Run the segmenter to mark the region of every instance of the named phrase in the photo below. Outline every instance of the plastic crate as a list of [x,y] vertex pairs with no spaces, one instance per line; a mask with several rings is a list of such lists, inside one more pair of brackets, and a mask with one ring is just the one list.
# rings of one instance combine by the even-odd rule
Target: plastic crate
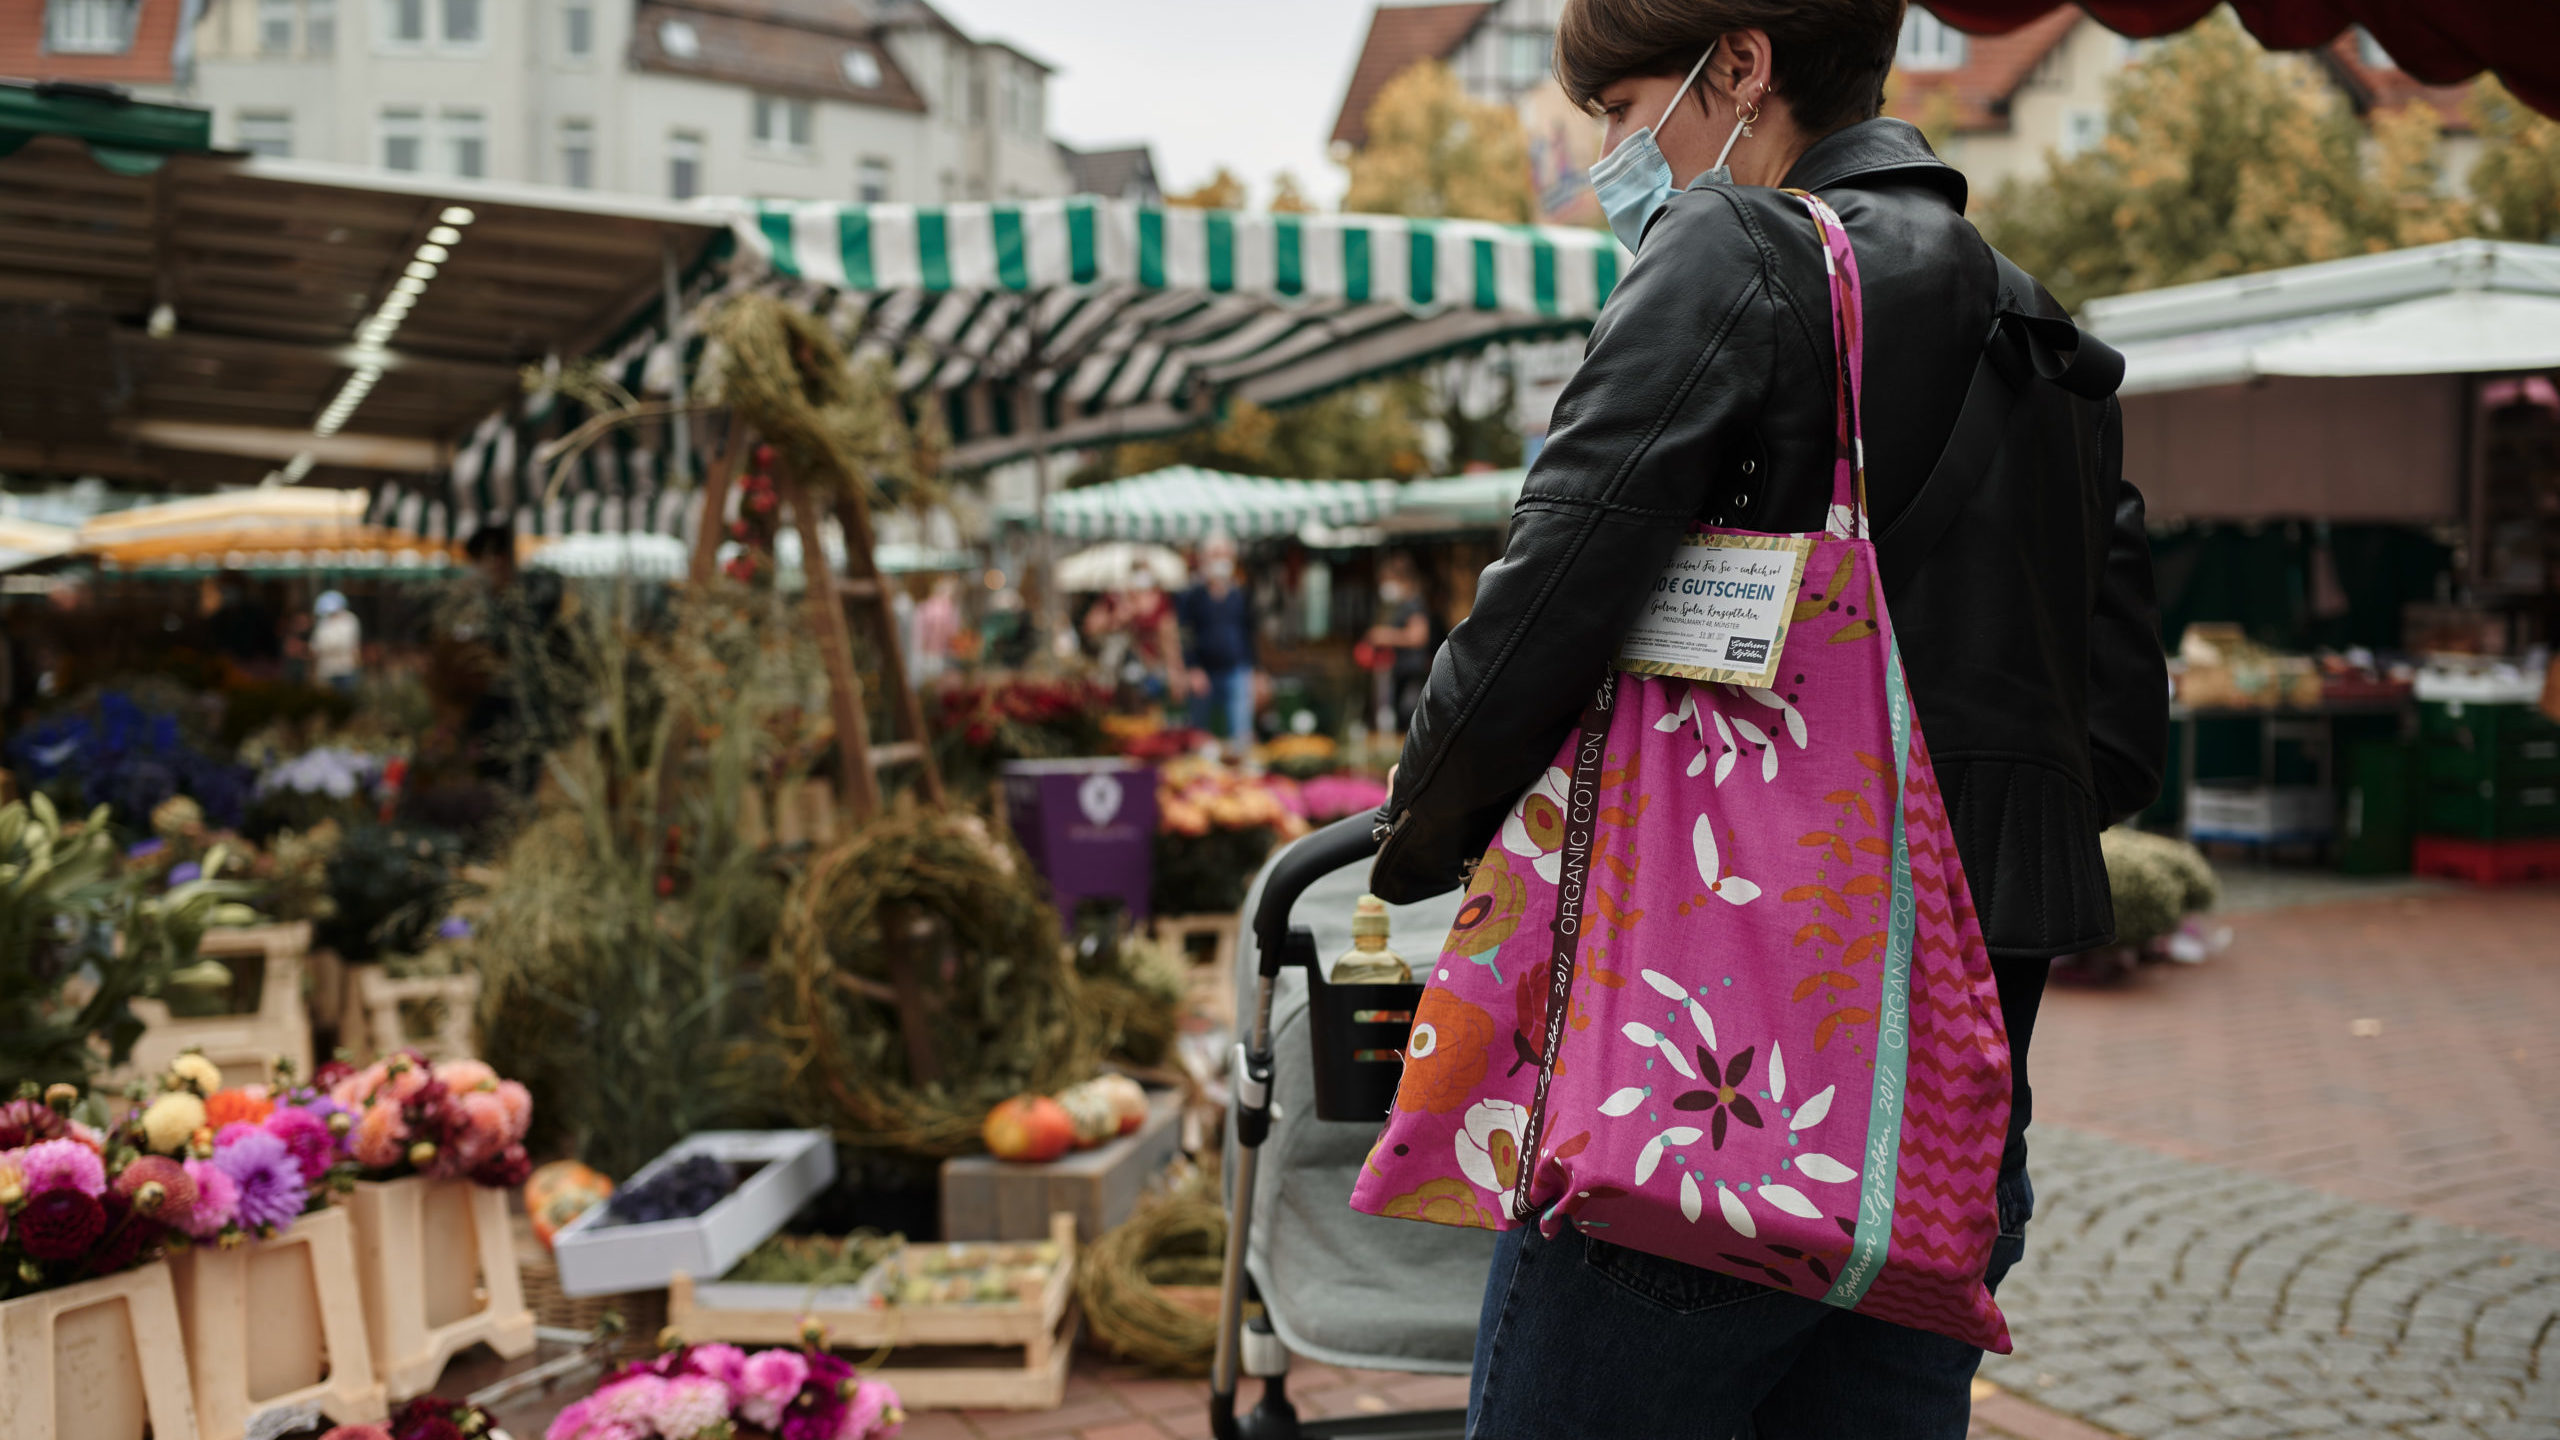
[[2424,833],[2482,840],[2498,840],[2560,834],[2560,776],[2511,783],[2485,779],[2471,784],[2438,784],[2427,787],[2421,804],[2419,829]]
[[2320,842],[2330,839],[2335,829],[2335,805],[2329,791],[2317,786],[2277,785],[2233,785],[2208,783],[2196,785],[2190,796],[2189,832],[2192,839],[2261,844]]
[[2412,866],[2417,874],[2464,880],[2485,885],[2560,881],[2560,837],[2495,842],[2427,835],[2416,840]]
[[2349,753],[2337,859],[2339,871],[2350,874],[2398,874],[2409,872],[2415,825],[2417,752],[2405,745],[2387,740],[2357,743]]

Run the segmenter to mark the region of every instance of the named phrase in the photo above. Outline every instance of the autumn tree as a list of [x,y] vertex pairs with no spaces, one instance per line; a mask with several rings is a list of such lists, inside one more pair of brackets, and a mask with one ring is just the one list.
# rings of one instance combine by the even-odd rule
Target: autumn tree
[[2219,12],[2125,70],[2114,83],[2108,131],[2101,143],[2075,156],[2051,158],[2043,178],[2005,184],[1977,216],[1993,242],[2074,307],[2089,298],[2455,238],[2475,229],[2471,207],[2441,193],[2436,116],[2421,104],[2377,116],[2370,164],[2362,126],[2337,90],[2304,57],[2265,53],[2226,12]]
[[1268,409],[1248,400],[1233,400],[1214,424],[1165,439],[1122,443],[1112,451],[1107,464],[1111,475],[1137,474],[1173,465],[1192,465],[1235,473],[1306,479],[1412,478],[1427,470],[1419,427],[1428,399],[1410,376],[1353,386],[1285,409]]
[[1310,213],[1316,208],[1307,196],[1294,172],[1283,170],[1275,175],[1273,182],[1273,195],[1269,208],[1274,213]]
[[1245,208],[1247,201],[1246,183],[1226,166],[1220,164],[1206,182],[1188,192],[1168,193],[1164,198],[1168,206],[1208,209],[1240,210]]
[[2474,85],[2469,101],[2469,119],[2487,144],[2467,176],[2468,186],[2482,210],[2483,229],[2498,238],[2537,242],[2560,242],[2560,124],[2535,112],[2516,99],[2494,77],[2484,76]]
[[1515,112],[1507,106],[1470,99],[1448,66],[1435,61],[1417,64],[1394,77],[1381,91],[1367,114],[1368,141],[1348,160],[1349,188],[1342,207],[1347,211],[1527,223],[1537,218],[1525,137]]

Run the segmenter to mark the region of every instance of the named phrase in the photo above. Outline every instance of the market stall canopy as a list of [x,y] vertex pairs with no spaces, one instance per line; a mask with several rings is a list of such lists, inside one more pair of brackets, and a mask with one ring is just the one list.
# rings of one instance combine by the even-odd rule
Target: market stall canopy
[[363,492],[279,486],[197,497],[117,511],[94,518],[82,526],[71,549],[110,570],[192,574],[228,570],[259,572],[444,570],[456,561],[451,547],[364,522],[368,498]]
[[2503,372],[2560,367],[2560,247],[2473,239],[2280,269],[2090,301],[2084,311],[2091,330],[2124,353],[2126,366],[2125,395],[2234,383],[2266,376],[2374,376]]
[[78,533],[72,528],[0,515],[0,571],[62,554],[72,549]]
[[[1073,538],[1195,542],[1219,533],[1240,540],[1290,535],[1309,524],[1333,526],[1373,523],[1394,510],[1398,486],[1392,481],[1310,481],[1247,476],[1181,465],[1065,492],[1048,502],[1047,530]],[[1007,511],[1004,518],[1028,523],[1036,518],[1026,511]]]
[[[671,582],[687,577],[691,547],[677,536],[635,532],[616,534],[593,533],[570,535],[538,542],[526,564],[580,578],[624,578]],[[965,551],[941,550],[912,544],[884,543],[874,547],[874,564],[884,575],[968,572],[980,568],[980,558]],[[801,552],[797,534],[786,530],[776,538],[776,560],[789,588],[796,588]],[[821,534],[832,564],[841,569],[843,553],[840,533],[829,520]],[[717,558],[725,564],[740,548],[732,541],[721,547]]]
[[0,157],[6,157],[40,136],[61,136],[85,146],[91,159],[112,173],[129,176],[150,175],[173,153],[210,151],[210,112],[198,108],[138,102],[114,88],[75,83],[0,81]]
[[2126,474],[2144,489],[2156,518],[2238,519],[2317,516],[2340,520],[2434,522],[2463,512],[2467,377],[2560,367],[2560,246],[2464,240],[2090,301],[2084,312],[2091,330],[2125,353]]
[[1189,584],[1189,568],[1180,553],[1168,546],[1127,541],[1116,541],[1095,545],[1061,558],[1057,563],[1057,584],[1069,594],[1129,590],[1143,566],[1158,588],[1171,591]]
[[1498,529],[1508,524],[1527,474],[1526,467],[1468,473],[1451,477],[1410,481],[1400,488],[1393,513],[1381,523],[1388,533],[1410,534]]
[[[171,151],[155,173],[137,176],[100,163],[94,141],[59,132],[29,138],[0,159],[0,472],[100,476],[145,487],[196,490],[252,482],[300,457],[307,484],[368,484],[383,472],[439,476],[450,466],[453,442],[520,388],[521,366],[603,346],[639,311],[661,303],[670,267],[682,272],[725,236],[725,223],[663,202],[247,156]],[[333,434],[314,433],[334,402],[361,376],[372,375]],[[389,310],[399,312],[393,331],[359,333]],[[200,128],[204,111],[179,110]]]
[[[2407,74],[2428,85],[2452,85],[2491,69],[2514,94],[2545,113],[2560,116],[2560,8],[2545,0],[2230,0],[2241,21],[2262,44],[2277,50],[2305,50],[2327,45],[2351,24],[2363,26]],[[2079,7],[2116,32],[2133,37],[2162,36],[2190,27],[2212,12],[2223,0],[2075,0]],[[1975,33],[2007,33],[2060,7],[2060,0],[1930,0],[1929,10],[1947,23]]]

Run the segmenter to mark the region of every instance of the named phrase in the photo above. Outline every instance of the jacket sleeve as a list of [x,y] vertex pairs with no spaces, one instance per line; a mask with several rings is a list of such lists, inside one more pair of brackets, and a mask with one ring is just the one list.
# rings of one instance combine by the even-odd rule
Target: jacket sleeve
[[[2109,824],[2122,822],[2148,807],[2160,794],[2166,767],[2170,686],[2161,641],[2143,498],[2132,483],[2119,479],[2108,546],[2091,622],[2089,712],[2091,766],[2101,810]],[[2107,400],[2107,475],[2120,475],[2121,417],[2116,399]]]
[[1549,763],[1607,668],[1653,577],[1703,503],[1714,455],[1748,437],[1776,345],[1772,293],[1762,249],[1730,194],[1711,189],[1681,193],[1659,217],[1595,326],[1583,364],[1558,401],[1549,439],[1526,478],[1501,558],[1483,572],[1470,615],[1450,631],[1433,662],[1379,826],[1385,838],[1372,871],[1371,890],[1392,903],[1410,903],[1459,885],[1517,797]]

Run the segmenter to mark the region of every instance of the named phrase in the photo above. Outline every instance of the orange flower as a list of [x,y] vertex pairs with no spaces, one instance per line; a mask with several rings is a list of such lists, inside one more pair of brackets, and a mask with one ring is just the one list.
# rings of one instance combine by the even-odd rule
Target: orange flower
[[1396,1101],[1399,1110],[1447,1113],[1462,1106],[1485,1075],[1496,1024],[1488,1013],[1436,986],[1426,991],[1418,1007],[1406,1047],[1406,1062]]
[[237,1122],[260,1126],[276,1109],[275,1102],[268,1097],[263,1086],[249,1086],[216,1091],[206,1102],[206,1123],[218,1133],[226,1125]]

